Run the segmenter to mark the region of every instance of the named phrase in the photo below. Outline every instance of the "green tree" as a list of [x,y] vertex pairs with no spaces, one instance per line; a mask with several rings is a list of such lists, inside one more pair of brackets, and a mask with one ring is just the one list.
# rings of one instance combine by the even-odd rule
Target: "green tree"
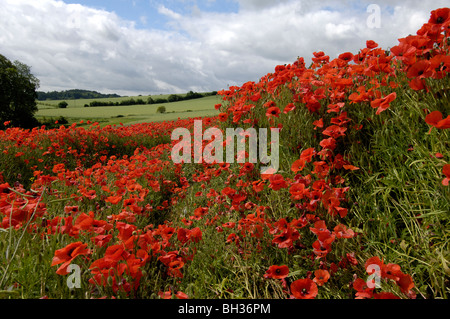
[[166,107],[164,106],[159,106],[157,109],[157,113],[166,113]]
[[63,101],[59,103],[58,106],[60,108],[67,108],[68,104],[66,101]]
[[9,121],[11,126],[31,128],[40,124],[33,115],[37,110],[36,100],[37,96],[36,90],[39,86],[39,81],[30,71],[30,67],[18,61],[12,62],[0,54],[0,129],[5,129],[4,123]]
[[183,99],[179,96],[175,94],[172,94],[167,98],[168,102],[176,102],[181,100]]

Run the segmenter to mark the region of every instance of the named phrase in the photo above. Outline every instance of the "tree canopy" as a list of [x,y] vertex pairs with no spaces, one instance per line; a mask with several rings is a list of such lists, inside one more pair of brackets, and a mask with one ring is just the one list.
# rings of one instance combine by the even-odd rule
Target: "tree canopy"
[[0,129],[5,129],[5,122],[9,122],[9,126],[14,126],[26,128],[31,128],[40,124],[35,118],[34,114],[37,110],[36,101],[37,95],[36,90],[39,86],[39,80],[32,74],[29,66],[19,61],[12,62],[4,56],[0,54]]

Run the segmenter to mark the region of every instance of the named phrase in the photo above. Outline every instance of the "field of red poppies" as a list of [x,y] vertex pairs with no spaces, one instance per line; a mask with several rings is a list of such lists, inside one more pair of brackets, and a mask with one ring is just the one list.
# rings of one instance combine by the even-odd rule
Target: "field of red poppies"
[[256,82],[248,82],[219,92],[224,101],[215,107],[222,113],[216,118],[201,118],[203,127],[280,128],[280,169],[273,174],[260,174],[260,163],[193,163],[175,164],[171,159],[171,131],[180,127],[192,129],[195,119],[133,125],[100,127],[97,123],[79,123],[54,129],[39,128],[31,130],[10,127],[0,133],[0,298],[177,298],[372,299],[391,298],[414,299],[447,298],[449,291],[450,129],[450,36],[450,8],[442,8],[431,12],[430,20],[414,35],[399,39],[398,45],[386,50],[370,39],[359,52],[345,52],[333,60],[323,52],[315,52],[312,63],[301,58],[289,65],[280,65]]

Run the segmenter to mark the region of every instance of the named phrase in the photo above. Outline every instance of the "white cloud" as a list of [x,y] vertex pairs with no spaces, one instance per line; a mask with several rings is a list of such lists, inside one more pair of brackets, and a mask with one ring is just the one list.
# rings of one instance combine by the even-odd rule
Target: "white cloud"
[[356,52],[365,45],[366,40],[373,40],[386,48],[397,44],[397,39],[416,32],[428,19],[431,10],[445,6],[446,1],[417,1],[381,0],[377,2],[382,9],[381,29],[372,29],[367,26],[367,7],[372,1],[342,1],[282,0],[278,1],[238,0],[241,9],[236,13],[202,12],[195,4],[190,14],[176,12],[163,5],[158,5],[158,12],[169,19],[168,30],[146,29],[136,29],[134,21],[125,21],[114,13],[53,0],[0,0],[0,53],[13,60],[17,59],[31,66],[33,72],[41,81],[41,90],[80,88],[123,94],[145,94],[156,93],[218,90],[230,85],[239,85],[249,80],[257,81],[260,77],[273,70],[277,64],[292,63],[299,55],[309,62],[313,52],[322,50],[332,57],[347,51]]

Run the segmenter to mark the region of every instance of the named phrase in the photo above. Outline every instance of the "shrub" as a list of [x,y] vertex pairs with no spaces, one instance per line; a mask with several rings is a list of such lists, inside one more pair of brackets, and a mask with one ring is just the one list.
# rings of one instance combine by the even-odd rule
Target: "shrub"
[[159,113],[163,114],[161,113],[166,113],[166,107],[164,106],[160,106],[158,107],[156,112]]
[[58,104],[58,108],[67,108],[68,104],[66,101],[63,101]]

